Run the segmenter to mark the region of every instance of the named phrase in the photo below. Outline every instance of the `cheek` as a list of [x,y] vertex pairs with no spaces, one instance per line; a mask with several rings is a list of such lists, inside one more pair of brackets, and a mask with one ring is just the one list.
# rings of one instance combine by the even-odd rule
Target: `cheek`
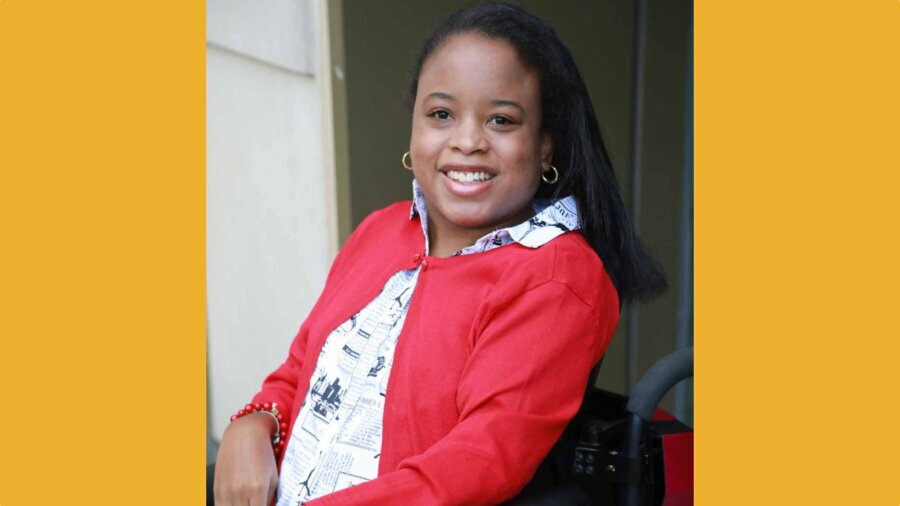
[[539,146],[535,143],[531,137],[521,136],[523,137],[508,140],[495,145],[495,149],[498,155],[503,161],[505,166],[511,169],[515,169],[530,176],[540,173],[540,153]]
[[411,137],[410,148],[411,154],[416,161],[420,164],[427,163],[432,164],[439,153],[444,143],[444,139],[441,132],[430,129],[414,129]]

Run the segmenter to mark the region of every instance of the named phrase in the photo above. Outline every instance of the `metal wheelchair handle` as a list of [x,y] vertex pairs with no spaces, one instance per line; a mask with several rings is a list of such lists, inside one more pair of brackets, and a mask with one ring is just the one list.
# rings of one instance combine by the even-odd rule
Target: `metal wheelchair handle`
[[671,353],[652,366],[639,380],[633,390],[626,408],[628,412],[638,415],[642,420],[648,423],[652,421],[653,413],[664,395],[679,382],[693,376],[693,347],[688,347]]
[[626,477],[624,487],[623,502],[624,506],[639,506],[643,504],[641,490],[643,453],[640,448],[645,426],[651,422],[655,410],[664,395],[679,382],[693,376],[693,347],[688,347],[669,354],[651,367],[637,382],[626,407],[629,417],[626,431],[624,455]]

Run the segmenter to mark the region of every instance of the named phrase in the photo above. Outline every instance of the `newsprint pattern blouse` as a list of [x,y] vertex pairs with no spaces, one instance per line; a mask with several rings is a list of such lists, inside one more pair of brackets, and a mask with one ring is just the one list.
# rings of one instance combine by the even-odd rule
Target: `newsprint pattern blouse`
[[[377,477],[382,440],[382,423],[385,397],[395,349],[422,264],[413,269],[399,271],[390,278],[379,295],[359,312],[330,333],[320,351],[310,385],[287,444],[278,486],[278,506],[293,506]],[[570,196],[553,201],[536,199],[532,204],[535,216],[515,226],[496,230],[480,238],[473,244],[457,252],[453,256],[479,253],[515,242],[531,248],[537,248],[563,233],[580,228],[575,198]],[[425,237],[425,254],[428,255],[427,211],[423,194],[417,182],[413,180],[413,202],[409,219],[419,215]]]

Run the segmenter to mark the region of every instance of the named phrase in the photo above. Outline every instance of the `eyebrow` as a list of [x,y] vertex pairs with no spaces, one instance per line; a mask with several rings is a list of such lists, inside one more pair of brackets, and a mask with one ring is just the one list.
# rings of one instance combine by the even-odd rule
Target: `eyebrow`
[[453,101],[456,99],[452,95],[442,92],[434,92],[426,95],[426,100],[433,99],[443,99]]
[[511,100],[498,99],[494,99],[489,103],[493,106],[510,106],[518,109],[524,112],[524,108],[520,104],[516,102]]
[[[523,107],[517,102],[511,100],[501,99],[492,99],[489,103],[493,106],[510,106],[518,109],[524,111],[524,107]],[[434,92],[426,95],[426,100],[433,99],[442,99],[451,101],[455,101],[455,97],[449,94],[442,92]]]

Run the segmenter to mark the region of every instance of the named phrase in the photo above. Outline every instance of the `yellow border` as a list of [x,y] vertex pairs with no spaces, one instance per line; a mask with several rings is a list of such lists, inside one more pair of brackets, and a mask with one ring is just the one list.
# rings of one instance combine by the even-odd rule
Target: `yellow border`
[[36,2],[1,0],[0,13],[0,207],[3,258],[0,262],[0,384],[3,406],[0,422],[0,506],[35,504],[199,504],[204,499],[205,369],[205,201],[205,46],[205,4],[199,1],[126,2],[116,1]]
[[900,334],[897,317],[900,251],[897,238],[900,94],[900,2],[894,0],[855,2],[772,1],[734,2],[703,0],[695,3],[696,183],[696,380],[696,505],[900,505],[898,409]]

